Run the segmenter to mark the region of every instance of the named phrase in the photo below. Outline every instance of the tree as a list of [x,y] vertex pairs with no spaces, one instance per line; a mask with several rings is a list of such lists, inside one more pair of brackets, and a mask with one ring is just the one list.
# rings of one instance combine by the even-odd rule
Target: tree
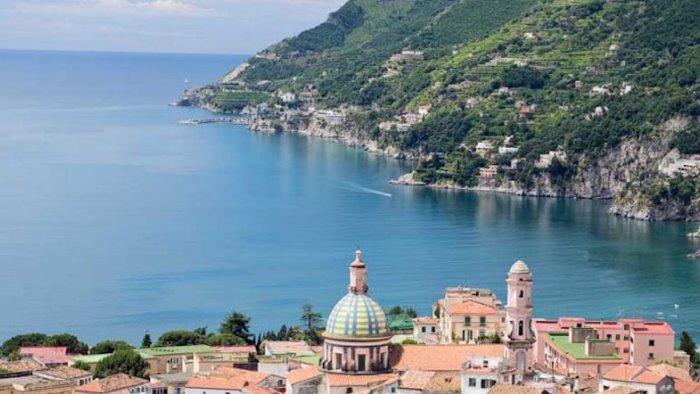
[[76,361],[71,365],[73,368],[80,369],[86,371],[90,371],[91,369],[90,365],[83,361],[80,360]]
[[122,349],[132,349],[133,347],[125,341],[117,340],[106,340],[108,341],[103,341],[96,344],[90,349],[90,354],[109,354],[113,353],[117,350]]
[[86,343],[79,341],[75,335],[65,333],[51,336],[46,339],[43,344],[45,346],[66,346],[68,354],[88,354],[89,347]]
[[120,349],[98,362],[94,376],[96,378],[102,378],[116,374],[121,373],[143,378],[147,376],[148,363],[135,351],[131,349]]
[[207,336],[207,331],[208,327],[204,326],[205,327],[199,327],[193,330],[193,332],[199,335],[206,336]]
[[77,336],[70,334],[60,334],[51,336],[41,333],[30,333],[26,334],[17,335],[4,342],[0,349],[0,356],[7,357],[18,352],[20,347],[27,346],[41,346],[66,347],[69,354],[87,354],[89,348],[88,345],[78,340]]
[[5,341],[0,348],[0,355],[7,357],[14,353],[18,351],[20,347],[25,346],[39,346],[43,344],[47,338],[47,335],[42,333],[31,333],[25,334],[17,335]]
[[225,346],[240,345],[244,345],[247,343],[243,339],[229,334],[224,334],[216,335],[210,334],[206,339],[208,345],[213,346]]
[[191,331],[185,330],[178,330],[174,331],[166,332],[161,335],[155,345],[156,347],[179,346],[186,346],[191,345],[206,344],[207,338]]
[[686,331],[682,331],[680,338],[680,349],[689,355],[692,363],[698,362],[698,356],[696,352],[696,348],[697,348],[696,344],[690,335]]
[[147,331],[146,331],[142,340],[141,344],[141,348],[150,348],[152,345],[152,340],[149,332]]
[[250,332],[250,318],[244,314],[234,311],[225,318],[220,327],[220,334],[229,334],[235,337],[241,338],[246,344],[253,344],[253,336]]
[[313,311],[313,306],[309,303],[305,303],[302,307],[302,311],[301,320],[305,323],[307,331],[318,330],[319,328],[319,324],[323,321],[322,316],[320,313]]

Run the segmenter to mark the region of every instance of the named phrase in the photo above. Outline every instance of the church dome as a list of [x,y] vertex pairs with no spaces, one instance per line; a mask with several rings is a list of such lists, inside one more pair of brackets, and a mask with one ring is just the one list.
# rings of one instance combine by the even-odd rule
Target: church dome
[[331,313],[327,322],[326,330],[326,334],[331,336],[350,337],[382,337],[388,335],[388,323],[384,312],[379,304],[366,294],[348,293],[336,304]]
[[511,267],[509,271],[509,273],[521,274],[525,274],[530,273],[530,270],[526,263],[521,260],[516,261]]

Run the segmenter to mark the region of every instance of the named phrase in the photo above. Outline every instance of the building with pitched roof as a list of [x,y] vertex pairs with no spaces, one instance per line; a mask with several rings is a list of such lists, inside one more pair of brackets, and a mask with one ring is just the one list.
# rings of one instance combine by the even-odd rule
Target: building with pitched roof
[[133,394],[150,393],[149,381],[141,378],[131,376],[121,373],[94,380],[92,382],[76,387],[74,391],[75,394]]
[[67,347],[19,347],[18,354],[24,358],[31,358],[46,368],[50,368],[69,364],[70,360],[67,354]]
[[34,375],[48,380],[61,381],[70,381],[76,386],[84,385],[92,381],[92,373],[84,370],[67,366],[62,366],[33,372]]
[[446,289],[445,296],[433,305],[433,315],[438,318],[438,334],[439,342],[443,344],[458,343],[474,343],[481,338],[496,335],[502,335],[505,321],[505,312],[502,304],[491,290],[487,289],[456,287]]
[[673,378],[664,374],[655,372],[646,367],[624,364],[620,364],[606,373],[600,380],[599,387],[599,391],[603,391],[620,387],[624,387],[645,392],[647,394],[673,394],[675,391],[675,386]]

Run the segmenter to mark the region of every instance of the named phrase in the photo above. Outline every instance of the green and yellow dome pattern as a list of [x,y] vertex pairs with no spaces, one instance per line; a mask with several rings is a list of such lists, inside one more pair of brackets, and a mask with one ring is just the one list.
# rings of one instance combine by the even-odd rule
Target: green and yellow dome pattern
[[349,293],[340,300],[333,309],[327,322],[326,331],[327,335],[346,337],[379,337],[388,335],[388,326],[386,317],[380,305],[370,297],[364,294],[359,294]]

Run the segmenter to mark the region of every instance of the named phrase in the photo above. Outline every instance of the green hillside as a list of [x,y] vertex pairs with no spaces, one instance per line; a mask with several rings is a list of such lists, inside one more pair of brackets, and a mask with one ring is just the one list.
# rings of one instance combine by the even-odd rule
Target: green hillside
[[[273,93],[283,91],[297,94],[313,88],[316,108],[350,108],[344,131],[358,138],[374,142],[381,149],[395,148],[416,159],[416,178],[421,181],[469,186],[483,185],[478,170],[490,164],[499,166],[496,177],[487,184],[494,187],[509,185],[528,191],[546,187],[542,194],[596,197],[624,194],[629,198],[643,196],[657,206],[671,202],[681,206],[681,217],[700,215],[700,182],[697,175],[669,176],[660,175],[653,155],[616,181],[618,186],[585,185],[591,192],[579,192],[578,183],[598,182],[588,173],[593,168],[611,167],[604,171],[617,173],[625,163],[608,159],[624,140],[658,142],[658,156],[675,147],[685,155],[700,153],[700,97],[698,82],[700,67],[700,0],[351,0],[323,24],[269,48],[250,61],[250,67],[234,81],[235,90],[225,83],[212,92],[210,99],[226,112],[227,96],[253,92],[267,95],[270,104],[279,103]],[[517,152],[478,154],[473,147],[485,140],[520,148]],[[402,116],[430,104],[430,114],[401,131]],[[540,155],[552,151],[563,153],[548,166],[537,166]]]

